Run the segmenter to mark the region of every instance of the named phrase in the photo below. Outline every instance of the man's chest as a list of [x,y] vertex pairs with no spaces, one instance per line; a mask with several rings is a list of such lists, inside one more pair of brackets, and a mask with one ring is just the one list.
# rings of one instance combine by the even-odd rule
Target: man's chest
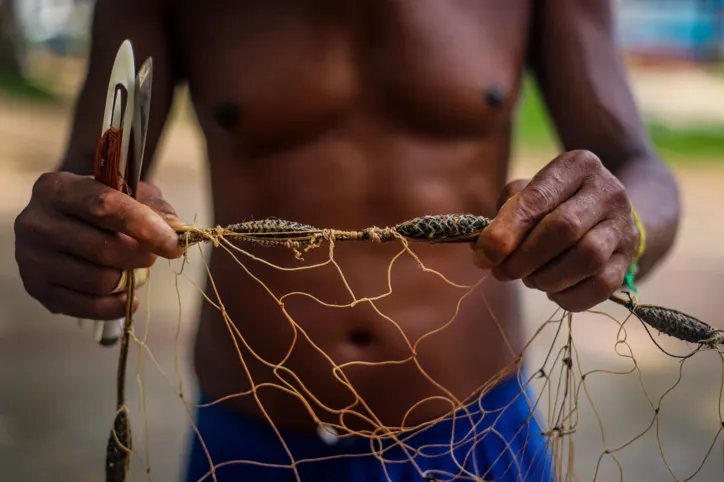
[[318,0],[303,2],[289,0],[196,2],[181,0],[186,4],[176,20],[178,50],[202,126],[208,131],[218,129],[252,140],[283,135],[304,137],[361,118],[383,118],[386,124],[435,136],[484,136],[499,119],[508,117],[517,98],[526,52],[531,11],[528,0],[373,0],[344,1]]

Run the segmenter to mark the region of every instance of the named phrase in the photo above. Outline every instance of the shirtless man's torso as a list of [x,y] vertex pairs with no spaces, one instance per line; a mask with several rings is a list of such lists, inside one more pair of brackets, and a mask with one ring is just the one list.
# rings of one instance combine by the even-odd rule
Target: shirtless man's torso
[[[118,45],[126,38],[132,40],[137,61],[153,56],[155,78],[146,163],[150,164],[177,85],[186,82],[207,144],[216,225],[274,216],[325,228],[348,229],[391,225],[420,215],[459,212],[495,216],[503,199],[518,199],[497,235],[474,246],[414,247],[425,263],[459,282],[475,282],[485,274],[486,261],[499,269],[483,285],[483,295],[465,299],[453,324],[419,344],[419,365],[458,399],[466,399],[521,352],[520,312],[513,278],[552,294],[553,300],[574,312],[592,307],[619,286],[640,238],[632,220],[609,228],[616,241],[594,243],[574,264],[589,272],[575,273],[564,262],[548,273],[528,267],[550,264],[611,219],[625,219],[620,210],[577,216],[578,223],[543,223],[543,218],[590,185],[636,206],[648,231],[646,253],[640,264],[644,274],[669,250],[677,227],[678,207],[675,182],[651,149],[635,107],[615,40],[614,1],[544,0],[494,0],[236,1],[97,1],[88,78],[81,92],[69,148],[60,172],[43,177],[35,191],[67,191],[76,182],[73,209],[100,194],[109,219],[116,199],[68,173],[90,174],[110,68]],[[411,353],[399,330],[364,303],[349,309],[327,309],[305,297],[286,301],[285,308],[315,344],[337,364],[407,359]],[[220,250],[213,251],[210,269],[226,310],[250,346],[267,361],[278,362],[288,351],[295,334],[275,301]],[[531,183],[507,183],[515,109],[526,68],[535,75],[567,152]],[[423,275],[413,260],[404,258],[392,270],[393,295],[377,304],[412,342],[450,321],[462,293],[434,277]],[[383,425],[398,426],[411,408],[425,398],[443,395],[411,362],[403,365],[353,366],[343,372]],[[204,303],[196,341],[195,364],[201,391],[208,401],[250,389],[250,384],[220,312]],[[357,297],[378,295],[386,289],[388,265],[399,246],[356,244],[336,246],[335,256]],[[286,365],[318,400],[333,410],[343,409],[356,399],[335,377],[329,361],[300,335]],[[334,268],[292,273],[260,268],[259,276],[277,293],[306,291],[337,304],[350,300]],[[92,292],[106,301],[75,298],[73,306],[37,286],[65,284],[25,274],[27,290],[53,311],[96,319],[113,319],[123,299]],[[261,389],[258,396],[278,429],[305,432],[316,427],[302,403],[281,390]],[[128,235],[116,250],[154,253],[172,258],[171,249],[149,241],[154,230],[130,227],[127,215],[120,230]],[[417,406],[404,423],[416,424],[450,411],[450,404],[437,399]],[[38,211],[50,209],[39,193],[18,220],[19,239],[37,226]],[[261,417],[256,400],[241,396],[225,403],[225,409],[254,418]],[[241,348],[255,383],[276,382],[274,373]],[[113,286],[119,269],[142,262],[103,263],[96,273]],[[173,212],[153,186],[145,182],[146,204],[165,212]],[[294,265],[289,251],[263,250],[263,258],[282,265]],[[521,245],[536,253],[550,252],[549,260],[519,256],[506,264]],[[532,212],[521,189],[545,204],[539,217]],[[31,248],[18,248],[20,267],[30,271]],[[537,224],[549,230],[532,238],[544,248],[522,242]],[[314,407],[322,422],[339,423],[339,417]],[[593,193],[583,200],[619,208]],[[306,254],[308,262],[323,260],[325,249]],[[547,289],[551,279],[571,279],[568,285]],[[358,430],[372,427],[352,418],[343,420]],[[556,202],[556,181],[562,186]]]

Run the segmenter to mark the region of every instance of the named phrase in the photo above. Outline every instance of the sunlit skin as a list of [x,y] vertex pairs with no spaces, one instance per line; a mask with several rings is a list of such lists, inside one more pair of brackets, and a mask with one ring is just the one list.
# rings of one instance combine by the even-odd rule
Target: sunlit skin
[[[680,218],[676,182],[651,147],[634,104],[623,61],[614,40],[613,1],[602,0],[368,1],[177,2],[100,0],[96,11],[88,77],[80,94],[68,150],[58,171],[41,176],[15,226],[17,262],[27,291],[53,313],[106,321],[124,315],[125,294],[110,295],[123,269],[151,266],[158,257],[174,258],[181,254],[174,230],[173,205],[148,178],[140,187],[138,202],[89,179],[111,64],[122,40],[131,39],[139,63],[150,55],[154,60],[154,86],[146,165],[150,166],[177,84],[186,82],[207,143],[215,221],[219,225],[273,216],[326,228],[349,229],[391,225],[424,214],[464,212],[496,217],[474,245],[413,246],[425,264],[459,283],[473,283],[487,275],[478,295],[466,297],[453,324],[418,344],[417,365],[349,366],[343,372],[382,424],[399,425],[408,409],[426,397],[445,395],[422,374],[420,368],[459,399],[466,398],[509,363],[522,348],[518,291],[522,286],[547,292],[551,300],[571,311],[584,311],[603,301],[621,285],[641,237],[629,210],[635,205],[648,233],[640,274],[646,275],[671,248]],[[330,364],[408,359],[409,345],[449,321],[463,292],[421,272],[412,259],[403,257],[392,269],[393,294],[375,307],[398,323],[400,331],[366,302],[347,309],[324,308],[309,298],[298,296],[285,299],[284,308],[328,359],[300,333],[285,365],[329,408],[340,410],[356,399],[334,376]],[[211,271],[225,308],[249,346],[273,364],[288,353],[295,334],[276,302],[221,250],[213,252]],[[533,72],[564,148],[533,179],[508,182],[511,132],[525,69]],[[214,399],[250,389],[250,383],[220,312],[205,302],[196,339],[195,362],[200,388]],[[400,245],[341,244],[334,254],[357,298],[385,293],[389,263]],[[254,265],[255,273],[277,294],[304,290],[330,303],[350,303],[350,296],[334,268],[287,273]],[[314,423],[301,402],[280,390],[260,389],[259,398],[278,427],[310,429]],[[240,347],[255,383],[279,383],[270,369]],[[451,408],[440,399],[417,406],[406,423],[428,420]],[[290,251],[267,249],[253,252],[283,266],[299,266]],[[258,403],[250,396],[226,402],[241,413],[259,415]],[[322,262],[329,253],[323,249],[305,255],[305,263]],[[321,420],[339,422],[337,418],[314,406]],[[351,417],[344,422],[365,427]]]

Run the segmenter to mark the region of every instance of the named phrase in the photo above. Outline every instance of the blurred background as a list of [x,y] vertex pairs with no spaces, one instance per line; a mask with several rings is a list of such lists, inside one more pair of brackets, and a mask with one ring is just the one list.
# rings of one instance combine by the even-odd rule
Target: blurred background
[[[89,329],[79,331],[74,320],[50,316],[24,292],[14,261],[13,220],[29,199],[31,187],[38,175],[56,167],[65,146],[73,104],[84,75],[93,0],[0,0],[0,268],[0,481],[90,482],[102,480],[105,443],[114,410],[114,382],[117,350],[95,346]],[[643,288],[644,301],[676,307],[723,329],[724,241],[724,0],[623,0],[619,2],[619,30],[635,92],[657,150],[677,174],[681,184],[684,207],[683,225],[675,250]],[[683,383],[662,407],[660,438],[675,476],[681,480],[696,470],[720,429],[722,362],[715,356],[702,356],[686,362]],[[179,90],[173,116],[161,142],[156,180],[184,220],[195,218],[201,226],[211,223],[204,144],[183,90]],[[149,436],[153,481],[176,481],[181,468],[189,429],[186,413],[174,392],[147,359],[146,400],[149,407]],[[193,398],[194,388],[189,369],[189,343],[199,299],[191,285],[180,288],[185,303],[180,322],[176,294],[169,268],[154,271],[151,336],[154,354],[170,375],[174,370],[174,337],[180,324],[179,365],[187,397]],[[651,410],[635,376],[602,377],[589,385],[597,408],[604,414],[607,440],[612,446],[629,439],[651,422]],[[555,155],[558,146],[533,83],[528,83],[520,104],[513,175],[530,175]],[[679,362],[660,354],[641,327],[631,327],[628,338],[654,400],[679,377]],[[663,463],[654,433],[633,444],[622,456],[623,480],[650,482],[675,479]],[[616,331],[612,324],[590,323],[584,315],[575,336],[579,352],[589,367],[618,367],[614,350]],[[579,480],[591,480],[601,445],[600,430],[591,412],[584,409],[576,436]],[[555,310],[545,298],[526,291],[524,296],[530,332]],[[724,481],[722,439],[718,439],[711,458],[693,480]],[[620,473],[608,462],[596,480],[620,480]],[[200,261],[190,267],[190,277],[198,280],[202,267]],[[131,378],[131,401],[140,394]],[[136,469],[136,480],[146,477]]]

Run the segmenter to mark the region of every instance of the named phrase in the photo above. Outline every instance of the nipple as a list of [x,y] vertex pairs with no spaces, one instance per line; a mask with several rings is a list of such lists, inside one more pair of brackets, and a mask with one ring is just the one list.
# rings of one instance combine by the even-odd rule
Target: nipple
[[484,93],[485,101],[488,107],[495,109],[499,109],[504,105],[505,101],[505,95],[502,88],[498,84],[493,84],[485,89]]

